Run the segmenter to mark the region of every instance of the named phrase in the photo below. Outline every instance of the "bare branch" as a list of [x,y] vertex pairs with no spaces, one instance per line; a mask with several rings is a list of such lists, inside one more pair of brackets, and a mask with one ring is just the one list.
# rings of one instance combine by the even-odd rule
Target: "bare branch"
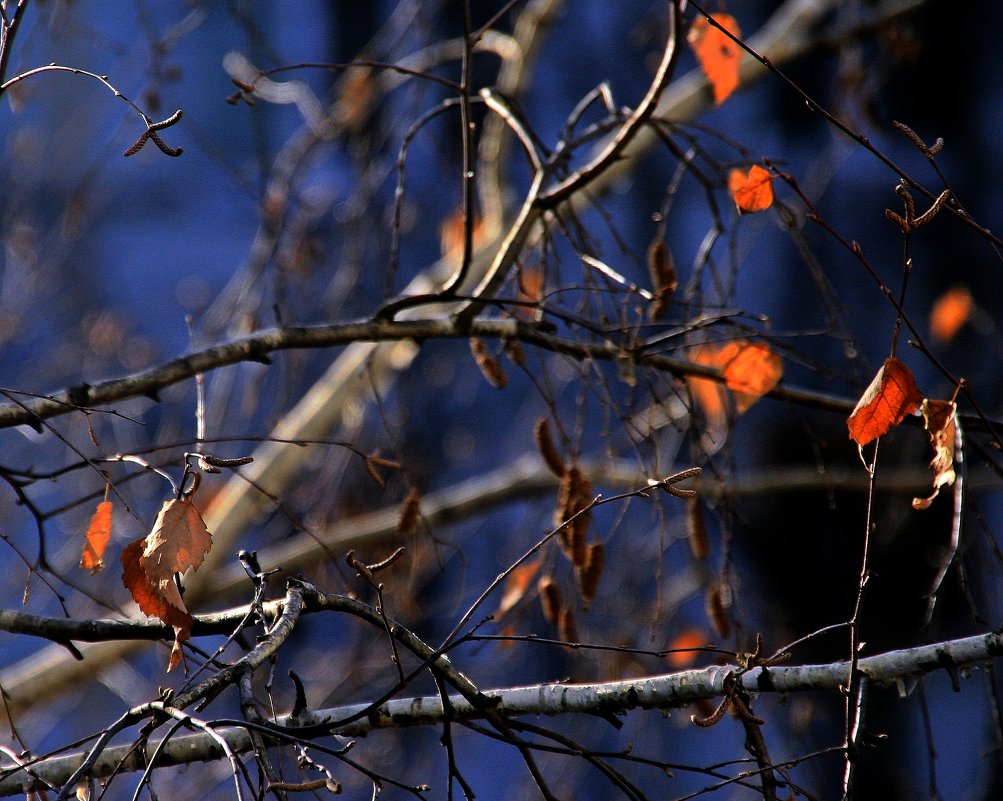
[[[751,693],[785,693],[811,691],[839,692],[847,676],[848,662],[768,668],[758,667],[737,675],[737,666],[721,666],[598,684],[547,684],[487,690],[482,694],[494,702],[493,710],[506,717],[592,712],[621,713],[638,708],[674,708],[694,701],[724,697],[728,676],[736,675],[736,687]],[[990,633],[929,645],[888,652],[860,659],[858,667],[873,685],[935,672],[977,665],[1003,655],[1003,633]],[[287,715],[277,718],[278,730],[292,737],[297,726],[324,727],[326,722],[356,718],[355,722],[326,730],[326,734],[358,737],[378,728],[439,724],[446,714],[440,696],[394,699],[373,710],[366,704],[315,710],[292,724]],[[7,796],[45,788],[40,779],[59,787],[81,763],[83,756],[77,754],[54,758],[31,766],[34,779],[23,769],[3,768],[11,772],[0,781],[0,795]],[[218,758],[224,754],[215,739],[202,733],[175,738],[160,752],[161,767]],[[141,770],[144,766],[139,754],[130,754],[128,747],[106,749],[92,767],[95,777],[105,776],[124,760],[121,770]],[[217,730],[236,754],[252,750],[250,738],[238,721],[206,721]],[[448,696],[450,719],[471,720],[484,717],[485,710],[472,704],[462,695]],[[325,595],[321,605],[343,606],[347,600]]]

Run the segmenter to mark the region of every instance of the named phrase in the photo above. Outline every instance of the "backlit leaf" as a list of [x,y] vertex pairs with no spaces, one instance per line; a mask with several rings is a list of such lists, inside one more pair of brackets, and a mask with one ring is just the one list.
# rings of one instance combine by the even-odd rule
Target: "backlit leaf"
[[517,566],[509,575],[506,580],[502,597],[498,608],[493,615],[497,621],[514,607],[524,596],[530,584],[535,577],[540,567],[540,562],[537,558]]
[[90,521],[85,537],[85,541],[79,566],[83,569],[90,570],[93,575],[104,568],[103,556],[110,538],[113,507],[112,501],[105,500],[98,503],[96,510]]
[[783,364],[781,358],[763,343],[754,343],[738,342],[739,348],[735,356],[724,365],[723,374],[726,384],[735,393],[736,409],[739,414],[744,413],[760,398],[775,388],[783,373]]
[[952,287],[938,298],[931,310],[929,320],[930,337],[940,344],[945,345],[950,342],[964,323],[968,321],[972,313],[974,305],[972,295],[966,287]]
[[774,192],[772,182],[772,175],[764,168],[758,165],[752,165],[748,172],[738,169],[734,169],[729,173],[728,188],[736,207],[740,213],[750,213],[768,209],[774,202]]
[[670,666],[677,669],[685,668],[693,664],[700,652],[698,649],[706,645],[708,638],[704,631],[694,628],[687,628],[674,637],[669,643],[667,647],[670,652],[664,657]]
[[862,446],[883,435],[894,426],[900,423],[906,415],[915,411],[924,399],[909,368],[895,357],[888,357],[848,418],[849,437]]
[[730,391],[734,397],[735,409],[738,414],[744,413],[760,398],[776,386],[783,374],[783,363],[779,356],[763,343],[751,343],[742,339],[724,344],[707,343],[690,350],[690,360],[697,364],[721,369],[725,384],[707,378],[692,376],[686,379],[691,396],[703,414],[707,428],[705,439],[719,447],[726,432],[727,400]]
[[929,436],[935,454],[929,465],[933,478],[932,482],[933,490],[932,494],[926,498],[913,498],[912,507],[920,510],[928,508],[942,487],[954,484],[956,477],[954,463],[957,429],[956,414],[957,408],[955,402],[951,401],[924,399],[921,406],[924,424]]
[[[685,380],[694,405],[701,411],[705,425],[705,431],[701,438],[704,449],[709,453],[715,452],[723,444],[727,430],[727,398],[729,390],[721,383],[708,378],[689,376]],[[690,350],[689,359],[695,363],[710,367],[721,368],[738,353],[738,344],[733,342],[723,345],[712,343],[702,344]]]
[[[742,54],[741,48],[723,32],[714,26],[704,17],[699,17],[692,23],[687,39],[712,87],[716,104],[722,103],[739,85],[739,70]],[[737,37],[741,35],[740,29],[733,16],[723,13],[711,15],[719,25]]]

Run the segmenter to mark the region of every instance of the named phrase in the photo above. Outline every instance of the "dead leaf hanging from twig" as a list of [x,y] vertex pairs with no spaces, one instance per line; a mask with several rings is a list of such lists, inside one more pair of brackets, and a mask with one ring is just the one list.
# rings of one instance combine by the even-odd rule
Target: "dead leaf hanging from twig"
[[123,572],[122,581],[142,611],[149,616],[155,616],[175,629],[175,641],[169,661],[168,671],[177,666],[181,659],[181,643],[189,638],[193,621],[182,599],[177,578],[190,569],[195,571],[201,565],[212,544],[212,538],[200,514],[189,498],[165,500],[149,536],[129,543],[122,553]]

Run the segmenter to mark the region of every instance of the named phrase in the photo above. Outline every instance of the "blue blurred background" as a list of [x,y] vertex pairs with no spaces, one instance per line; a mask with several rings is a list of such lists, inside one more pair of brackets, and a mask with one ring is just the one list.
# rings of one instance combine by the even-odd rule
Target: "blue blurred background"
[[[311,62],[396,61],[462,31],[459,3],[77,2],[29,5],[5,77],[51,62],[99,73],[155,119],[185,113],[162,137],[185,154],[171,159],[151,145],[122,158],[144,128],[139,115],[95,80],[63,72],[43,73],[11,86],[2,97],[0,180],[0,385],[37,394],[116,377],[260,328],[365,318],[441,255],[440,226],[460,205],[460,143],[455,113],[442,114],[415,137],[407,157],[399,261],[391,272],[392,208],[401,140],[415,121],[450,94],[440,85],[415,81],[366,104],[368,86],[326,69],[306,68],[275,74],[300,102],[226,102],[237,90],[223,64],[237,53],[259,70]],[[671,392],[669,377],[644,375],[636,388],[621,385],[615,369],[536,354],[525,374],[503,359],[511,383],[499,393],[473,367],[467,342],[429,342],[377,403],[369,396],[357,427],[329,433],[403,464],[381,489],[342,448],[318,445],[304,451],[304,471],[275,510],[247,532],[247,547],[265,547],[336,527],[352,515],[397,505],[410,485],[427,494],[534,454],[533,424],[544,413],[560,417],[582,458],[627,457],[650,473],[702,463],[722,484],[706,503],[714,552],[706,565],[690,557],[681,507],[670,499],[603,507],[591,524],[609,559],[599,598],[578,616],[580,639],[663,649],[681,630],[694,629],[727,648],[749,648],[755,632],[766,631],[770,648],[847,618],[855,597],[866,497],[856,489],[732,495],[727,487],[783,467],[863,472],[841,416],[765,399],[736,422],[728,448],[709,459],[684,429],[634,443],[617,418]],[[882,3],[836,3],[817,28],[820,45],[784,68],[794,82],[927,186],[940,191],[939,176],[891,121],[905,122],[927,142],[945,138],[937,166],[976,223],[999,229],[1003,71],[993,37],[1002,22],[999,4],[927,2],[875,26]],[[736,219],[720,180],[712,189],[726,226],[701,279],[693,269],[712,221],[706,189],[688,174],[675,190],[664,228],[687,297],[669,315],[676,325],[717,307],[783,352],[786,383],[855,400],[889,351],[895,311],[856,259],[816,225],[786,226],[774,211]],[[147,458],[173,472],[194,435],[194,387],[187,383],[115,405],[117,414],[65,415],[40,434],[27,428],[4,432],[0,457],[8,489],[0,494],[4,607],[77,617],[139,615],[116,575],[118,551],[145,531],[170,487],[148,471],[107,467],[135,514],[117,516],[108,572],[92,578],[76,568],[81,538],[104,481],[80,459],[182,443]],[[900,209],[895,172],[825,122],[779,79],[768,76],[674,132],[720,170],[765,156],[795,177],[839,236],[856,242],[895,295],[902,282],[903,238],[883,210]],[[863,619],[869,653],[1000,626],[999,494],[983,483],[966,514],[962,572],[951,571],[931,632],[922,632],[923,595],[950,522],[949,493],[924,515],[908,509],[909,492],[879,496],[873,556],[874,582]],[[936,780],[946,799],[993,798],[1001,791],[998,707],[992,668],[953,691],[947,676],[934,676],[922,686],[874,689],[871,731],[890,736],[861,762],[860,798],[918,798],[930,784],[925,708],[936,753]],[[575,103],[604,80],[620,105],[633,106],[643,95],[666,34],[664,2],[567,2],[541,38],[538,62],[517,107],[537,137],[553,148]],[[430,642],[442,637],[490,580],[550,528],[554,494],[549,490],[466,520],[422,530],[406,580],[398,576],[390,609]],[[943,213],[913,237],[906,310],[924,336],[933,301],[954,285],[970,288],[976,309],[956,337],[930,350],[954,375],[966,377],[986,415],[1001,414],[1000,255],[974,230]],[[634,746],[675,766],[672,780],[645,775],[653,797],[682,797],[714,783],[708,775],[685,769],[745,756],[737,722],[695,731],[685,709],[664,719],[633,712],[625,735],[591,718],[553,726],[602,750]],[[645,257],[679,161],[662,147],[581,216],[580,240],[632,282],[649,287]],[[273,364],[225,368],[207,380],[209,436],[264,435],[338,355],[324,351],[276,353]],[[165,651],[150,646],[52,703],[34,705],[13,721],[36,753],[94,732],[165,683]],[[317,706],[362,701],[395,675],[377,638],[352,622],[312,619],[283,658],[303,676]],[[594,680],[667,671],[663,660],[478,642],[455,656],[483,687],[561,679]],[[841,742],[842,702],[808,695],[761,702],[773,759],[792,759]],[[462,768],[482,799],[525,797],[534,793],[518,752],[465,732],[457,735]],[[443,792],[437,732],[375,735],[358,747],[359,758]],[[544,257],[550,289],[598,281],[575,257],[574,237],[558,236]],[[716,635],[705,611],[706,589],[720,574],[733,581],[735,632]],[[843,764],[830,755],[799,766],[797,778],[817,798],[835,797]],[[948,398],[954,388],[933,363],[903,341],[898,347],[928,397]],[[913,429],[887,445],[888,468],[926,466],[929,446]],[[40,640],[1,634],[0,684],[41,648]],[[359,108],[334,137],[310,137],[304,119],[339,102]],[[752,34],[781,6],[765,0],[734,0],[726,8]],[[319,557],[311,577],[327,589],[366,593],[340,564]],[[796,655],[799,661],[842,659],[847,638],[842,632],[818,639]],[[516,632],[554,635],[529,597],[511,621]],[[568,759],[553,769],[562,788],[588,788],[595,776]],[[228,793],[223,766],[200,773],[193,796]],[[43,531],[15,487],[26,469],[55,476],[25,483],[25,496],[45,519]],[[487,54],[475,60],[474,81],[493,85],[499,62]],[[29,571],[44,541],[50,581],[66,602]],[[515,152],[510,173],[516,199],[528,183],[524,160]],[[296,141],[309,141],[285,183],[277,180]],[[564,309],[618,311],[569,293]],[[777,196],[803,223],[803,207],[782,183]],[[571,587],[567,566],[552,554],[543,566]],[[979,433],[972,471],[993,458]],[[215,609],[247,601],[249,589],[219,597]],[[501,6],[474,3],[475,26]],[[276,684],[276,706],[288,709],[292,688]],[[337,775],[355,793],[366,784],[345,770]],[[507,32],[524,4],[519,3],[497,23]],[[457,64],[449,61],[434,72],[456,81]],[[697,68],[685,47],[676,73]],[[239,456],[251,446],[230,443],[219,452]],[[128,777],[113,792],[132,792]]]

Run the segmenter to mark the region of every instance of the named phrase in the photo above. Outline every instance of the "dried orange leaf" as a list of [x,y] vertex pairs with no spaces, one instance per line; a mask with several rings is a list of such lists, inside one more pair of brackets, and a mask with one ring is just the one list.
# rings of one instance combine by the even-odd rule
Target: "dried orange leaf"
[[510,573],[505,582],[505,588],[498,608],[494,614],[495,620],[499,619],[514,607],[524,596],[531,582],[540,568],[540,560],[534,560],[518,566]]
[[146,539],[142,559],[147,574],[158,580],[165,575],[173,578],[175,572],[183,574],[190,569],[198,569],[212,545],[212,538],[200,514],[191,501],[183,499],[170,499],[163,504],[150,534]]
[[164,586],[149,576],[144,567],[142,556],[146,540],[142,538],[128,544],[120,556],[123,566],[122,581],[143,613],[149,616],[156,616],[169,625],[181,627],[190,627],[192,620],[184,605],[179,592],[173,581]]
[[769,208],[774,203],[774,193],[771,174],[764,168],[758,165],[752,165],[747,173],[740,169],[734,169],[729,173],[728,188],[736,207],[740,213],[749,213],[761,211]]
[[175,640],[168,666],[168,672],[180,663],[182,658],[181,643],[189,638],[193,621],[183,602],[175,575],[199,568],[212,544],[212,539],[199,512],[190,499],[172,499],[164,503],[149,535],[128,545],[122,553],[123,572],[122,581],[142,611],[149,616],[156,616],[175,629]]
[[912,507],[920,510],[928,508],[943,486],[953,485],[956,479],[954,464],[957,431],[956,412],[956,402],[950,401],[923,399],[921,410],[935,455],[929,465],[933,478],[932,485],[934,490],[928,498],[913,498]]
[[[742,50],[733,40],[703,17],[695,19],[689,31],[687,39],[712,87],[715,101],[719,105],[739,86],[739,72]],[[742,32],[733,16],[722,13],[711,15],[720,26],[738,38]]]
[[848,418],[849,437],[862,446],[883,435],[894,426],[900,423],[906,415],[915,411],[924,399],[909,368],[895,357],[888,357]]
[[692,665],[696,658],[700,648],[704,646],[708,639],[706,633],[699,629],[689,628],[683,630],[669,642],[668,647],[670,651],[665,657],[671,667],[679,669]]
[[707,426],[707,439],[720,445],[726,431],[726,404],[729,388],[734,396],[736,412],[740,414],[745,412],[761,397],[769,392],[776,386],[783,374],[783,362],[766,344],[738,340],[723,345],[710,343],[698,346],[690,351],[690,360],[697,364],[721,369],[725,384],[707,378],[697,377],[687,377],[687,384],[693,401],[702,410]]
[[105,500],[98,503],[96,510],[90,521],[85,537],[85,541],[79,566],[83,569],[89,569],[93,575],[104,568],[103,556],[110,538],[113,507],[113,502]]
[[974,305],[972,295],[966,287],[953,287],[940,296],[932,307],[929,319],[929,328],[931,338],[940,344],[945,345],[951,341],[961,327],[971,316]]
[[[706,427],[702,440],[708,452],[714,452],[723,444],[727,429],[727,409],[726,404],[728,389],[721,383],[708,378],[691,376],[686,378],[687,387],[694,404],[702,412]],[[690,349],[689,359],[697,364],[720,369],[738,354],[739,347],[737,342],[724,345],[709,343]]]
[[765,344],[739,342],[740,348],[736,354],[723,368],[723,375],[726,385],[735,393],[736,409],[739,414],[744,413],[760,398],[776,387],[783,373],[782,359]]

